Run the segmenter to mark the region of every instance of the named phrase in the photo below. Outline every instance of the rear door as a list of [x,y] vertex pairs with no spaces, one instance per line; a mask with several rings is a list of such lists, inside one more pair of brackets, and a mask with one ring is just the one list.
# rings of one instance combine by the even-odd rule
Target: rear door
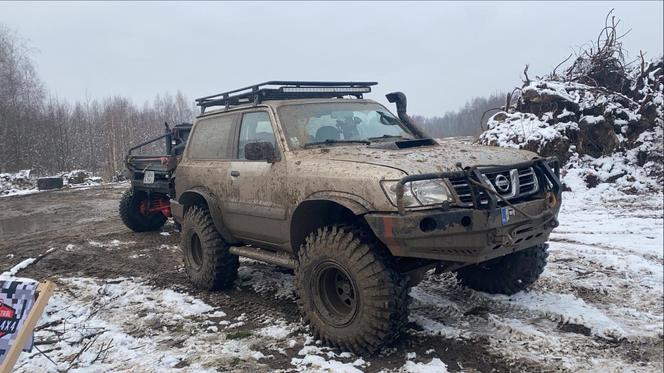
[[[246,242],[266,246],[279,247],[286,246],[289,240],[289,231],[286,218],[287,202],[285,196],[286,163],[283,159],[283,149],[275,134],[274,122],[268,110],[256,110],[243,112],[239,121],[239,133],[235,160],[230,163],[230,177],[232,193],[223,213],[229,215],[227,222],[235,236]],[[245,145],[251,142],[271,142],[275,148],[277,159],[274,163],[269,163],[265,160],[247,160],[245,154]]]

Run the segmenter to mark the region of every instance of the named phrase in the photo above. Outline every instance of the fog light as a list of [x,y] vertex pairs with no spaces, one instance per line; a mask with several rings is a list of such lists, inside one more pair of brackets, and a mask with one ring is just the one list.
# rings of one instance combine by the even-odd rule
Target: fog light
[[553,208],[557,206],[558,203],[556,195],[552,192],[548,192],[546,193],[546,197],[547,205],[550,207],[548,208]]
[[427,218],[422,219],[420,223],[420,227],[421,231],[425,232],[429,232],[434,230],[437,228],[437,224],[435,220],[431,218],[427,217]]

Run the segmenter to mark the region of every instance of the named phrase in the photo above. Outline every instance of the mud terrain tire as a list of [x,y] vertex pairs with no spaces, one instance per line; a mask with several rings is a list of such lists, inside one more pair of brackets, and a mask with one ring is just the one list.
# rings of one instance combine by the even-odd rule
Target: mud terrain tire
[[373,353],[398,338],[402,329],[407,322],[409,296],[406,281],[393,267],[389,253],[376,239],[361,228],[345,225],[334,225],[318,229],[307,237],[305,244],[299,249],[299,263],[296,272],[296,283],[299,296],[298,302],[304,321],[310,325],[315,336],[327,344],[358,353]]
[[546,266],[548,254],[548,244],[542,244],[486,262],[462,268],[457,271],[457,278],[464,285],[472,289],[493,294],[502,294],[511,295],[523,290],[535,282],[540,276]]
[[229,253],[229,247],[217,231],[207,208],[192,205],[186,212],[183,221],[181,234],[181,247],[183,252],[185,269],[190,280],[196,287],[206,290],[217,290],[231,288],[236,280],[239,264],[239,257]]
[[157,212],[149,215],[143,215],[139,210],[139,205],[143,200],[147,199],[147,194],[143,192],[131,189],[124,192],[119,203],[119,214],[124,224],[129,228],[135,232],[142,232],[159,230],[165,223],[168,219],[162,214]]

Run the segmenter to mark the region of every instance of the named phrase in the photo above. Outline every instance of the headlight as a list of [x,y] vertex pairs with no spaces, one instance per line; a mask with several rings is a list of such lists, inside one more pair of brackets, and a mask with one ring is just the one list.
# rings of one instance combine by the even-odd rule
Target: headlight
[[[404,207],[409,207],[430,206],[452,201],[451,193],[442,179],[431,179],[425,180],[409,182],[404,185],[403,204]],[[397,185],[399,181],[387,180],[381,182],[381,186],[392,204],[397,206]]]

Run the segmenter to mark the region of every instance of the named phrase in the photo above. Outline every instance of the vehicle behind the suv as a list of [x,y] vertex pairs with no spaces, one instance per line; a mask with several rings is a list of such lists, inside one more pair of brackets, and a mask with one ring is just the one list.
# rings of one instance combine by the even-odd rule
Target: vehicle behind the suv
[[182,123],[171,127],[165,122],[165,129],[162,135],[141,143],[129,149],[128,153],[125,159],[126,170],[124,175],[131,185],[129,189],[122,195],[119,206],[119,214],[124,224],[133,231],[140,232],[159,230],[171,215],[170,210],[170,198],[175,197],[175,172],[185,146],[192,127],[191,123]]

